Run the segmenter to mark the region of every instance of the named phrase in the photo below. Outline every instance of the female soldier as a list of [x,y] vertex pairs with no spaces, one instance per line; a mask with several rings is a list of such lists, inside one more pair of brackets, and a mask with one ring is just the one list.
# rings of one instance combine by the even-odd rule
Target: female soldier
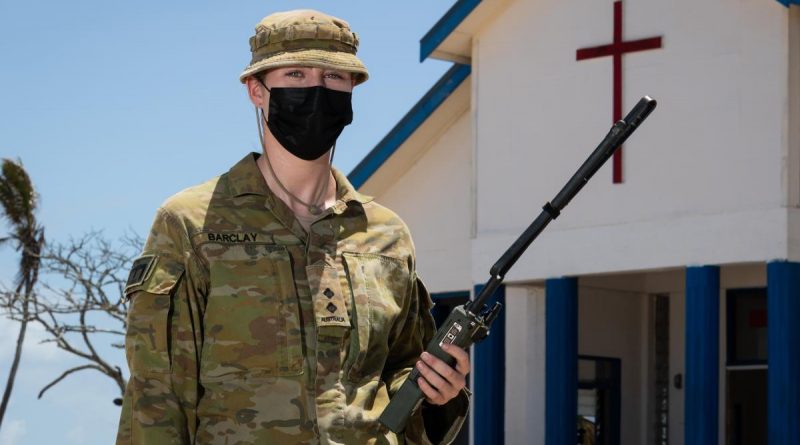
[[[464,422],[470,399],[464,383],[470,366],[467,354],[458,347],[449,352],[458,360],[454,368],[422,351],[434,332],[430,297],[416,273],[414,247],[406,226],[398,216],[355,190],[344,175],[330,165],[337,136],[352,119],[351,88],[367,79],[367,70],[355,54],[359,41],[346,22],[316,11],[300,10],[269,15],[258,24],[250,43],[253,59],[240,77],[256,110],[263,153],[249,153],[225,173],[169,197],[158,210],[142,255],[134,262],[124,293],[130,301],[126,352],[131,374],[125,393],[117,444],[213,443],[228,444],[271,443],[279,444],[450,443]],[[421,409],[412,416],[401,438],[381,426],[376,420],[414,365],[423,373],[418,383],[426,397]]]

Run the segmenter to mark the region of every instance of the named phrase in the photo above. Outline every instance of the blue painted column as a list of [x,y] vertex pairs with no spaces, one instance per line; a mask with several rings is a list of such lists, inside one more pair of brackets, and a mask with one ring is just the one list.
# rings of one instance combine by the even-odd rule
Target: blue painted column
[[718,266],[699,266],[686,268],[686,299],[685,306],[686,316],[685,347],[685,445],[705,445],[718,443],[718,399],[719,377],[719,311],[720,287]]
[[[473,393],[472,408],[474,423],[474,444],[504,444],[504,438],[505,365],[505,306],[493,323],[488,337],[474,346],[473,372]],[[495,301],[505,302],[505,286],[501,285],[486,304],[493,305]],[[479,293],[483,286],[478,284],[475,288],[475,295]],[[525,390],[523,387],[516,390]]]
[[546,365],[545,374],[546,386],[545,441],[546,445],[572,445],[576,443],[577,425],[577,364],[578,304],[577,277],[546,279],[546,304],[545,308],[546,330]]
[[768,426],[769,445],[782,445],[797,444],[800,440],[800,262],[776,261],[767,264],[768,286]]

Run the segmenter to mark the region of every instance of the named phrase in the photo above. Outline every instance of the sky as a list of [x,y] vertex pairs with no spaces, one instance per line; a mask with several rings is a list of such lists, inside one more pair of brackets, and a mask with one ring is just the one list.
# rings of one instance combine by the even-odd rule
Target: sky
[[[452,5],[452,1],[409,0],[404,2],[348,1],[163,1],[113,2],[94,0],[77,2],[0,0],[0,158],[21,159],[40,195],[38,217],[50,242],[63,242],[95,229],[112,239],[130,231],[146,236],[157,207],[172,194],[222,173],[250,151],[259,151],[254,111],[238,78],[250,58],[248,41],[258,20],[272,12],[301,8],[317,9],[348,21],[361,40],[358,55],[370,71],[370,79],[353,91],[354,122],[339,137],[334,165],[348,173],[450,67],[449,63],[432,60],[419,63],[419,40]],[[113,444],[120,411],[111,401],[120,395],[114,382],[92,370],[72,375],[36,400],[39,390],[69,367],[81,363],[49,344],[39,344],[45,334],[31,325],[11,402],[0,432],[0,445],[53,444]],[[4,387],[16,340],[17,325],[0,317],[0,388]],[[0,285],[12,285],[19,256],[10,246],[0,247]],[[102,352],[125,370],[123,351],[104,346]],[[0,223],[0,238],[9,228]]]

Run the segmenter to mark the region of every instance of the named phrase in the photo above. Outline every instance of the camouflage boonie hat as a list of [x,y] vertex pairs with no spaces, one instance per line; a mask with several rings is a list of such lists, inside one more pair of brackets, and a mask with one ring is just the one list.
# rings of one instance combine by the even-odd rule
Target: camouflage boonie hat
[[264,18],[256,25],[255,35],[249,39],[252,56],[251,62],[239,77],[243,84],[246,78],[256,73],[272,68],[291,66],[310,66],[348,71],[353,73],[357,84],[363,83],[368,77],[367,69],[361,61],[355,56],[359,42],[357,34],[350,30],[349,24],[345,21],[318,11],[305,9],[274,13]]

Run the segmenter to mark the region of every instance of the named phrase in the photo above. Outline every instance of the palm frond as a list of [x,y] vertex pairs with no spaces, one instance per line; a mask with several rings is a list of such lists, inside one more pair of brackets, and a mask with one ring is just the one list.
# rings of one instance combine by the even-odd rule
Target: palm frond
[[18,159],[17,163],[4,157],[0,171],[0,203],[4,215],[14,227],[16,231],[26,230],[25,225],[29,231],[35,220],[34,213],[37,207],[38,197],[29,176]]

